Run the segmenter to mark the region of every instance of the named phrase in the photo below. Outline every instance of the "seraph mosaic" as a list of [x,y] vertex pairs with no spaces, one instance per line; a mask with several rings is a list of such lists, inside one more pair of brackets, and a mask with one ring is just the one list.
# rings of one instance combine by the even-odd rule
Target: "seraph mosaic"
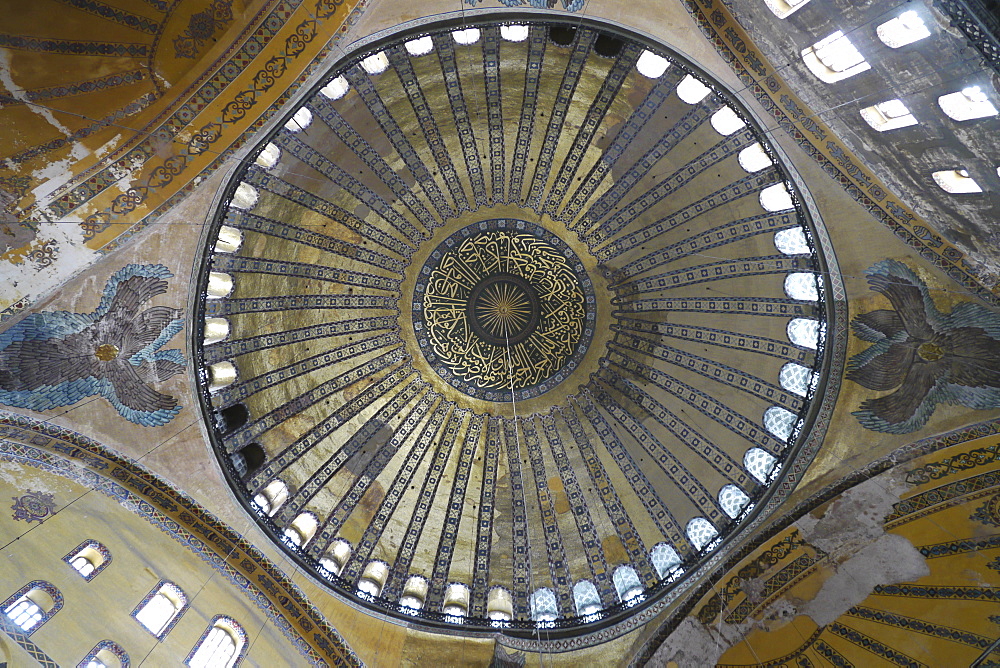
[[854,335],[873,344],[849,360],[847,378],[871,390],[881,392],[895,390],[889,394],[863,402],[854,414],[863,426],[872,430],[897,434],[913,432],[926,424],[940,402],[976,409],[1000,408],[1000,316],[978,304],[967,301],[956,304],[948,314],[937,308],[925,283],[906,264],[893,260],[882,260],[865,271],[871,289],[885,296],[894,308],[877,310],[857,316],[852,322]]
[[112,275],[105,286],[100,305],[90,314],[55,311],[32,314],[0,334],[0,404],[42,411],[73,404],[87,397],[98,395],[109,401],[122,416],[134,423],[146,426],[160,426],[172,420],[182,408],[174,397],[156,391],[151,385],[183,372],[185,361],[179,349],[160,350],[184,326],[179,310],[163,305],[140,310],[152,298],[166,292],[170,272],[165,266],[129,264]]

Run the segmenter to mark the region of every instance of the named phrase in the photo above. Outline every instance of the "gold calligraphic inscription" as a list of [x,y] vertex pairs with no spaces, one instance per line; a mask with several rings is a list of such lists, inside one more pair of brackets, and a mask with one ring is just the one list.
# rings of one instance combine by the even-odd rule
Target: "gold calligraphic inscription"
[[470,235],[443,252],[427,278],[421,308],[427,341],[435,367],[458,386],[510,392],[532,387],[544,382],[563,368],[576,352],[587,324],[587,304],[579,273],[582,267],[557,247],[544,238],[510,229],[491,229]]

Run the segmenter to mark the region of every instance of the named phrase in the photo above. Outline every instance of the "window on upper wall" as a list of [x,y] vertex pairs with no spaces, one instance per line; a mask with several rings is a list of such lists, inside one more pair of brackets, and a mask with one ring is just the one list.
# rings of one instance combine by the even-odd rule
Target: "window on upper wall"
[[870,65],[843,32],[838,30],[822,40],[802,51],[802,57],[809,70],[824,82],[829,83],[834,83],[870,69]]
[[159,585],[144,598],[132,613],[133,617],[145,628],[157,638],[162,638],[179,618],[181,613],[187,608],[187,598],[181,589],[172,583],[163,580]]
[[10,622],[28,636],[54,615],[63,605],[63,598],[60,592],[54,586],[47,582],[38,580],[30,582],[9,597],[0,605],[0,609]]
[[944,113],[954,120],[963,121],[998,115],[998,111],[980,86],[971,86],[954,93],[944,95],[938,98],[939,105]]
[[891,48],[898,48],[928,37],[930,33],[923,20],[916,11],[910,10],[878,26],[876,30],[877,35],[882,42]]
[[779,18],[783,19],[790,15],[809,2],[809,0],[764,0],[766,6]]
[[937,185],[947,192],[953,194],[959,194],[978,193],[983,191],[979,185],[969,174],[967,170],[963,169],[956,170],[948,170],[933,172],[932,176]]
[[216,616],[199,641],[185,660],[184,664],[196,668],[230,668],[238,663],[247,646],[247,635],[240,625],[231,618],[223,616]]
[[110,640],[103,640],[98,643],[84,659],[78,664],[78,668],[125,668],[131,664],[128,655],[121,646]]
[[910,112],[903,102],[898,99],[892,99],[860,110],[861,117],[874,129],[880,132],[911,126],[917,124],[917,120]]
[[69,564],[82,576],[89,582],[111,563],[111,555],[105,546],[96,541],[89,540],[84,542],[64,557],[63,561]]

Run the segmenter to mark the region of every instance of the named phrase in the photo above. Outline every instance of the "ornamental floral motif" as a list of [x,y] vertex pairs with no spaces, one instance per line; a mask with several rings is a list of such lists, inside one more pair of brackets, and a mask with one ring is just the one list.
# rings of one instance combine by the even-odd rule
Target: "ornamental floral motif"
[[174,38],[175,56],[179,58],[195,58],[203,44],[213,38],[216,32],[224,28],[233,18],[231,0],[214,0],[204,11],[193,14],[190,18],[187,28],[181,34]]
[[968,301],[959,303],[948,313],[941,312],[935,304],[926,285],[909,267],[895,260],[883,260],[866,271],[871,289],[885,296],[893,307],[859,315],[851,322],[855,335],[873,345],[850,359],[847,378],[866,388],[880,392],[893,391],[886,395],[864,401],[854,414],[863,426],[872,430],[897,434],[913,432],[925,425],[939,403],[948,403],[976,409],[1000,408],[1000,316],[980,305]]
[[174,397],[155,391],[150,384],[163,381],[184,370],[184,359],[179,349],[159,350],[184,326],[178,310],[160,305],[141,311],[142,304],[167,290],[166,279],[173,276],[163,265],[127,265],[108,280],[99,307],[92,313],[48,312],[32,314],[0,334],[0,403],[40,411],[72,404],[87,397],[97,395],[104,397],[128,420],[146,426],[157,426],[169,422],[181,409]]
[[39,491],[28,491],[20,497],[12,497],[14,502],[12,506],[14,520],[22,520],[28,522],[36,521],[40,523],[55,513],[55,501],[53,495]]

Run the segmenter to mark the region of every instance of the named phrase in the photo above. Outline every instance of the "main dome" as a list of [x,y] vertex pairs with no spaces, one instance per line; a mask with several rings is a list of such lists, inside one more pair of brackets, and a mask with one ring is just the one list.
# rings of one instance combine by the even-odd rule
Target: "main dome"
[[606,25],[525,20],[422,27],[370,45],[336,66],[234,172],[222,198],[203,262],[196,321],[204,325],[196,346],[206,418],[219,459],[234,490],[267,533],[302,565],[349,599],[410,623],[531,634],[544,626],[550,633],[579,634],[626,619],[678,585],[749,520],[810,428],[810,400],[824,384],[827,270],[791,175],[745,110],[722,86],[668,49]]

